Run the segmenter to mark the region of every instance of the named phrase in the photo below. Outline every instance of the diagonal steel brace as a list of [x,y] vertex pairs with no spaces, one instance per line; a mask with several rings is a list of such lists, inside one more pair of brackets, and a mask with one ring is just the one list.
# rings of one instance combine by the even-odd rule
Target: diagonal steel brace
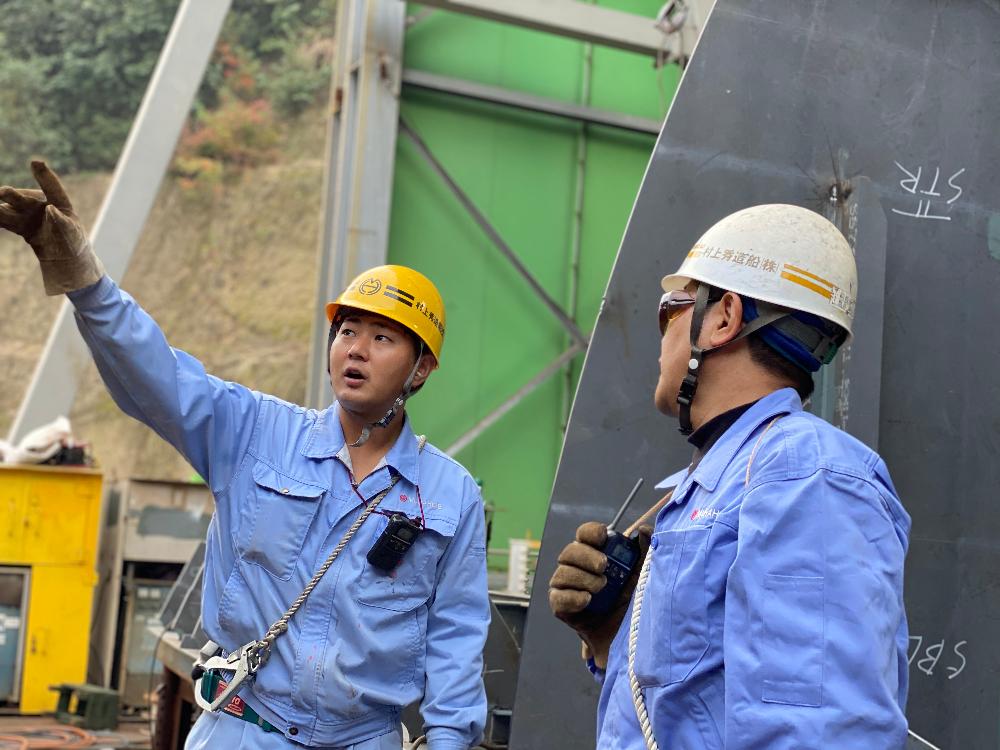
[[400,118],[400,131],[411,140],[419,152],[447,186],[487,236],[526,281],[567,331],[577,346],[585,349],[588,345],[588,339],[580,330],[576,324],[548,293],[531,273],[486,217],[433,154],[425,143],[406,121]]

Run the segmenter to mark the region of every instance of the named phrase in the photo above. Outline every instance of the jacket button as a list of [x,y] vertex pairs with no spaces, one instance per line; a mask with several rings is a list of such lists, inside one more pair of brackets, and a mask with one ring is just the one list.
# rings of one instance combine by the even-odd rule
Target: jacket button
[[281,494],[288,495],[290,492],[289,488],[285,487],[287,488],[283,488],[280,490]]
[[299,731],[297,727],[291,726],[288,731],[290,735],[295,736],[297,735]]
[[657,537],[653,537],[650,544],[652,549],[657,549],[659,541]]

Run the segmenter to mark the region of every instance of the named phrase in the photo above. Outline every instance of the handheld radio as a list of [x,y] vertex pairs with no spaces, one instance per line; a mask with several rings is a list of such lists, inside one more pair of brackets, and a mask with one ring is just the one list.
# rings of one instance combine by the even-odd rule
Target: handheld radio
[[586,612],[601,614],[608,612],[617,602],[625,584],[631,575],[639,559],[640,551],[636,536],[628,537],[614,529],[643,483],[643,478],[639,478],[608,527],[608,538],[602,549],[607,558],[607,563],[604,575],[607,581],[606,585],[592,597],[585,609]]
[[414,523],[406,516],[400,513],[393,513],[387,525],[367,554],[367,560],[371,565],[388,573],[392,572],[400,563],[407,552],[422,532],[422,527]]

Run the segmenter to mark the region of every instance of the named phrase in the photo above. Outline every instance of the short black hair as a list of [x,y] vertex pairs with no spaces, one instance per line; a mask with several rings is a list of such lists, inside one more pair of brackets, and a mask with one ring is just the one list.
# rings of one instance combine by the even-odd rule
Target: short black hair
[[[794,387],[802,401],[808,399],[814,391],[815,385],[812,375],[766,343],[761,335],[763,329],[759,329],[746,337],[749,352],[754,363],[776,376],[790,383]],[[728,290],[710,285],[708,304],[720,301]],[[743,295],[738,295],[745,306],[746,301]]]
[[754,363],[762,367],[772,374],[791,383],[799,395],[801,400],[805,401],[813,392],[815,386],[812,374],[800,367],[767,344],[761,336],[759,330],[752,333],[746,338],[749,352]]

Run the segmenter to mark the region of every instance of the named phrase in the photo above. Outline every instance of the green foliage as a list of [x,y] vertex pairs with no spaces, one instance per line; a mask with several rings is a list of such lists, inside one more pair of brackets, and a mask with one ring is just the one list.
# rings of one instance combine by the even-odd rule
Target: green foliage
[[[23,164],[32,154],[43,153],[64,171],[107,169],[116,160],[177,7],[178,0],[130,0],[126,3],[103,0],[0,0],[3,38],[0,42],[0,79],[12,86],[5,93],[2,121],[4,171]],[[6,96],[15,100],[8,108]]]
[[272,62],[284,56],[288,41],[300,38],[307,30],[326,27],[332,35],[335,0],[234,0],[230,17],[227,21],[224,37],[227,41],[248,51],[256,58],[266,62]]
[[[34,155],[43,155],[62,172],[111,169],[115,164],[179,4],[177,0],[0,0],[0,169],[0,184],[26,180],[26,161]],[[253,103],[265,97],[282,117],[294,116],[312,104],[327,83],[328,67],[305,50],[323,35],[332,36],[334,0],[234,0],[220,43],[203,81],[190,132],[208,130],[200,150],[215,142],[221,156],[185,153],[180,158],[219,159],[229,166],[265,160],[268,138],[274,138],[270,107]],[[256,140],[226,119],[241,116],[237,101],[248,106],[241,113],[257,123],[263,118],[265,131]],[[224,111],[213,121],[210,115],[216,110]]]
[[176,180],[184,196],[199,202],[221,197],[225,180],[225,171],[222,163],[211,158],[178,154],[175,158],[171,167],[171,173]]
[[278,121],[293,118],[315,104],[321,91],[328,87],[334,0],[311,0],[302,3],[283,0],[236,0],[204,79],[197,106],[182,139],[172,168],[187,196],[216,192],[243,168],[273,161],[283,127]]
[[234,97],[225,99],[220,107],[203,115],[196,126],[187,130],[183,136],[178,151],[179,158],[197,158],[214,160],[224,165],[240,167],[255,166],[271,161],[276,156],[275,147],[279,141],[270,104],[262,99],[245,102]]
[[[226,87],[226,80],[233,61],[222,49],[228,50],[229,54],[249,59],[266,66],[275,66],[282,82],[275,84],[287,101],[286,92],[302,92],[304,76],[288,72],[282,76],[281,70],[288,65],[288,56],[318,36],[332,36],[336,0],[234,0],[223,30],[220,48],[209,64],[199,94],[200,103],[210,109],[218,106],[221,93]],[[290,93],[290,98],[300,100],[303,94]],[[286,109],[284,101],[279,111]]]
[[309,49],[289,44],[285,53],[267,72],[262,81],[262,88],[265,95],[271,102],[277,114],[286,118],[294,118],[315,104],[320,94],[329,87],[331,70],[329,63],[324,57],[321,50]]
[[48,124],[45,111],[37,94],[44,82],[43,72],[23,61],[14,61],[6,65],[0,65],[0,184],[25,184],[30,181],[30,173],[27,168],[27,161],[31,156],[44,154],[55,168],[62,170],[70,163],[69,147]]

